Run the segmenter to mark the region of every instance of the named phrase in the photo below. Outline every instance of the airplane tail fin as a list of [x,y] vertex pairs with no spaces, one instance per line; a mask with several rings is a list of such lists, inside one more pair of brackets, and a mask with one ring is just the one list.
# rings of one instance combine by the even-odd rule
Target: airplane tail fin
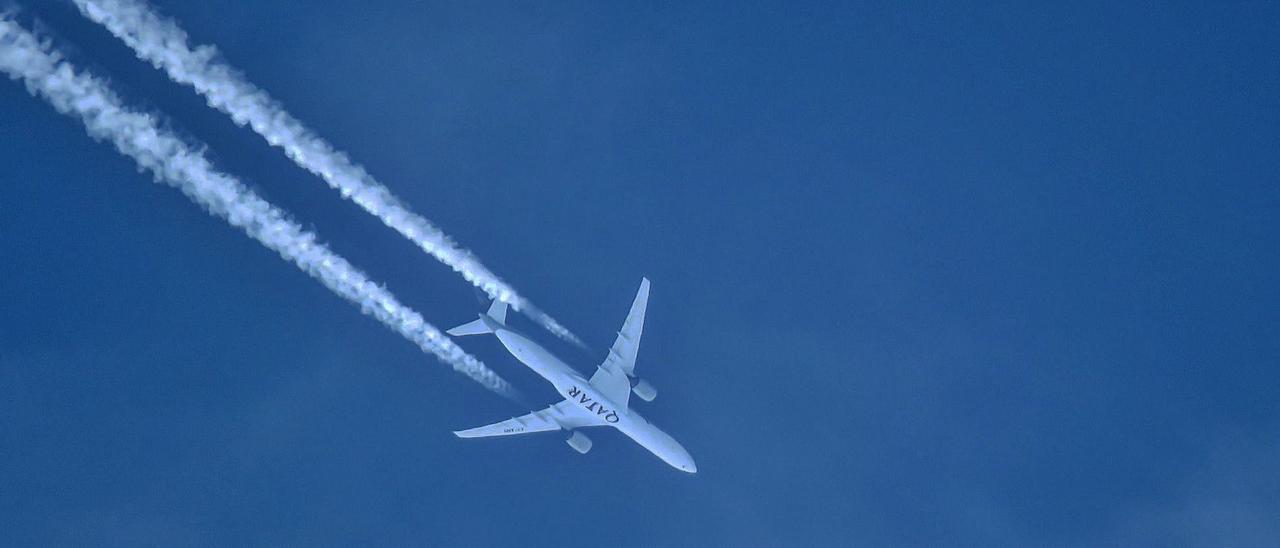
[[505,325],[506,317],[508,306],[506,302],[495,300],[490,306],[487,312],[488,316],[500,324]]
[[505,326],[506,314],[508,306],[505,302],[495,300],[491,305],[486,313],[482,315],[476,320],[463,324],[448,330],[447,333],[454,336],[460,336],[475,335],[493,333],[496,326]]

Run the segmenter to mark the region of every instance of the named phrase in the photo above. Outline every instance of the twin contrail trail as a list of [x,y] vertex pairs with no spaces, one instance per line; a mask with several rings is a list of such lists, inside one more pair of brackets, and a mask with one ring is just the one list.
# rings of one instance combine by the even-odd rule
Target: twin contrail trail
[[323,179],[327,184],[398,232],[493,298],[504,302],[527,315],[557,336],[585,348],[581,340],[547,314],[540,310],[484,266],[468,251],[459,247],[427,219],[413,212],[364,169],[301,123],[265,92],[246,80],[239,72],[218,59],[216,47],[206,45],[192,47],[185,32],[172,20],[161,16],[137,0],[73,0],[87,18],[101,25],[131,48],[139,58],[166,72],[172,80],[192,87],[206,98],[209,105],[229,115],[239,125],[246,124],[273,146],[280,148],[298,165]]
[[481,362],[467,354],[413,310],[399,303],[390,292],[369,280],[365,274],[320,243],[314,235],[286,217],[285,213],[261,198],[235,178],[215,169],[203,153],[160,126],[153,116],[126,109],[119,97],[101,80],[77,70],[49,45],[11,20],[7,14],[0,14],[0,70],[25,83],[29,92],[48,101],[59,112],[80,118],[92,137],[109,141],[122,153],[134,159],[138,166],[179,190],[213,214],[223,218],[286,259],[347,300],[359,305],[361,310],[461,372],[499,394],[514,398],[516,394],[511,386]]

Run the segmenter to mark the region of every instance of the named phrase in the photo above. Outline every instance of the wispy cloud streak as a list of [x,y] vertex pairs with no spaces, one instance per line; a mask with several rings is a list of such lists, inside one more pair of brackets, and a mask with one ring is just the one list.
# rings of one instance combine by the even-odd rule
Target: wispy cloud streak
[[582,342],[566,328],[524,298],[481,263],[472,253],[458,246],[428,220],[410,209],[364,169],[295,118],[265,92],[246,80],[240,73],[219,59],[216,48],[209,45],[191,46],[186,33],[172,20],[159,15],[142,2],[134,0],[73,0],[87,18],[101,25],[131,48],[139,58],[166,72],[173,81],[190,86],[205,97],[210,106],[227,114],[239,125],[247,125],[273,146],[280,148],[298,165],[323,179],[327,184],[417,245],[424,251],[450,267],[494,299],[503,301],[525,314],[557,336],[585,348]]
[[499,394],[514,398],[515,390],[480,361],[467,354],[413,310],[400,303],[389,291],[369,280],[363,273],[319,242],[313,233],[306,231],[235,178],[215,169],[203,153],[160,126],[155,117],[127,109],[119,97],[102,81],[77,70],[49,45],[13,21],[8,14],[0,14],[0,69],[12,79],[24,82],[29,92],[48,101],[58,112],[80,118],[93,138],[108,141],[159,180],[179,189],[188,197],[274,251],[371,316],[452,367]]

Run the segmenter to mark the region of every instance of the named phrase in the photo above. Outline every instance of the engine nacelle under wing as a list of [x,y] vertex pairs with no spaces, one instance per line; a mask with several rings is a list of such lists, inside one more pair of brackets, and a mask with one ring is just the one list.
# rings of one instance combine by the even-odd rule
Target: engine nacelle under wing
[[651,402],[656,398],[657,392],[655,387],[647,381],[636,377],[630,377],[630,383],[632,388],[632,392],[638,397],[647,402]]
[[586,454],[592,447],[592,441],[584,434],[578,431],[574,430],[566,440],[566,443],[575,450],[582,454]]

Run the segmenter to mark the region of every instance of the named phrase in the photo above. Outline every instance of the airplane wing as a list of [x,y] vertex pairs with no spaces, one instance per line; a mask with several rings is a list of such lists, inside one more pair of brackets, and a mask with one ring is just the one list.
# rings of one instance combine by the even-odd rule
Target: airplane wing
[[608,369],[602,364],[589,380],[589,384],[605,396],[625,409],[628,404],[631,388],[630,381],[626,375],[616,370]]
[[629,313],[608,354],[589,381],[592,386],[620,405],[626,406],[631,390],[631,385],[628,376],[634,376],[635,363],[641,338],[649,294],[650,282],[644,277]]
[[470,438],[513,435],[593,426],[603,424],[599,419],[587,415],[577,406],[566,400],[550,406],[545,409],[489,425],[454,432],[459,438]]

